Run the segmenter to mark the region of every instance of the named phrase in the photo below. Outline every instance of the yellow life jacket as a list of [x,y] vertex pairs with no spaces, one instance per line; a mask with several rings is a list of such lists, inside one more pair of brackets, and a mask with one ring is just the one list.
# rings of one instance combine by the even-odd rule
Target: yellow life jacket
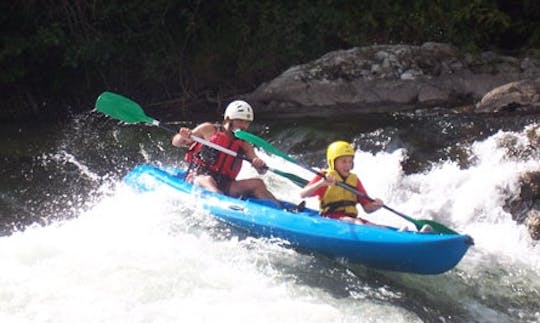
[[[357,195],[336,185],[330,185],[327,189],[320,202],[320,214],[328,214],[336,212],[342,212],[349,215],[356,216],[358,213],[356,206],[357,202]],[[338,172],[334,170],[327,170],[326,174],[333,176],[337,180],[355,188],[357,187],[358,177],[352,173],[344,180]]]

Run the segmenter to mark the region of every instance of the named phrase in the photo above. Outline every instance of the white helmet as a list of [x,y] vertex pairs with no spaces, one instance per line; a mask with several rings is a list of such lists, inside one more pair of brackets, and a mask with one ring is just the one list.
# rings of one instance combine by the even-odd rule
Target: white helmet
[[254,117],[253,108],[246,102],[241,100],[237,100],[230,103],[225,110],[224,119],[229,118],[230,120],[241,119],[239,120],[253,121]]

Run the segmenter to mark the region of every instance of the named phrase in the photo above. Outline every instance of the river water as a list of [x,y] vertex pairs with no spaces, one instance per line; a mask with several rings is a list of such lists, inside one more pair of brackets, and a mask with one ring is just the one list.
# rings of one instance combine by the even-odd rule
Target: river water
[[[170,191],[139,194],[122,184],[122,177],[138,163],[178,166],[185,151],[171,147],[169,134],[158,128],[141,125],[121,125],[93,111],[61,122],[2,126],[0,206],[0,322],[428,322],[540,322],[540,244],[531,240],[524,225],[517,225],[503,208],[504,202],[519,194],[517,180],[519,173],[540,169],[540,152],[530,147],[526,131],[540,123],[540,115],[463,115],[436,111],[285,120],[258,120],[249,131],[270,141],[275,147],[314,167],[324,167],[324,149],[329,142],[339,139],[353,141],[356,147],[355,168],[371,196],[381,198],[391,207],[411,216],[436,220],[460,232],[473,236],[475,243],[455,269],[441,275],[427,276],[380,271],[354,266],[290,249],[285,242],[253,238],[219,223],[192,204],[178,201]],[[299,188],[271,173],[262,176],[269,187],[279,197],[297,203]],[[259,152],[271,167],[310,178],[310,173],[277,157]],[[368,216],[372,221],[399,226],[407,223],[383,209]],[[256,175],[246,164],[240,176]],[[309,206],[316,207],[316,200],[307,200]],[[191,123],[177,120],[174,126]]]

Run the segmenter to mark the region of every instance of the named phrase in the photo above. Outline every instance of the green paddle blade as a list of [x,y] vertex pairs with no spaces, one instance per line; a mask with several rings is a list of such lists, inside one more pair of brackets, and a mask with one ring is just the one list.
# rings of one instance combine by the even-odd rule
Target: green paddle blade
[[98,98],[96,102],[96,110],[101,112],[111,117],[130,124],[138,123],[145,122],[143,123],[155,124],[156,121],[152,118],[147,116],[139,105],[135,102],[127,98],[117,94],[109,92],[103,92]]
[[459,234],[459,233],[447,227],[440,223],[436,222],[432,220],[418,219],[413,218],[391,208],[386,205],[382,207],[388,210],[410,222],[414,224],[417,230],[421,230],[424,225],[428,225],[432,227],[433,231],[437,233],[448,234]]
[[459,233],[445,226],[440,223],[430,220],[415,220],[415,224],[420,224],[420,229],[425,225],[430,225],[433,229],[433,231],[437,233],[448,234],[459,234]]
[[297,161],[285,153],[279,150],[263,139],[252,134],[248,132],[240,130],[235,131],[235,136],[240,139],[250,143],[256,146],[261,148],[270,153],[281,157],[293,163],[297,164]]
[[288,179],[300,187],[304,187],[308,182],[308,181],[294,174],[289,173],[285,172],[275,169],[271,169],[272,172]]

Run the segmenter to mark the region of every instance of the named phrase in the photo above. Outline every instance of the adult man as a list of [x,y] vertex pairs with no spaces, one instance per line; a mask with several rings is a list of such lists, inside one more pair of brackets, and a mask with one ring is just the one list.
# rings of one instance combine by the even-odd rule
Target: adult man
[[214,124],[207,122],[201,124],[192,129],[184,127],[180,128],[178,133],[172,138],[172,145],[179,147],[191,145],[186,155],[185,160],[190,163],[190,169],[186,180],[213,192],[219,192],[234,197],[246,195],[261,199],[270,199],[280,206],[280,203],[271,192],[269,192],[261,179],[255,178],[236,180],[242,164],[242,159],[217,150],[194,141],[191,136],[199,137],[244,155],[250,160],[253,167],[261,174],[266,171],[266,163],[255,154],[254,147],[249,143],[234,137],[234,130],[247,130],[254,118],[253,109],[246,101],[237,100],[230,103],[227,107],[224,114],[224,120],[222,125]]

